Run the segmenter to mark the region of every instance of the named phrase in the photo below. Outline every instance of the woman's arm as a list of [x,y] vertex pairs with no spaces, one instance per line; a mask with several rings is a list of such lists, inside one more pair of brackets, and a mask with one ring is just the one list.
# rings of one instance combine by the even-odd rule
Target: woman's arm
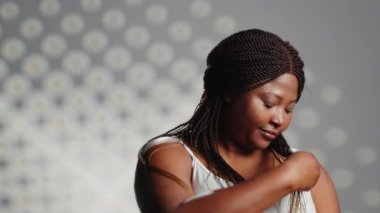
[[225,189],[218,190],[209,195],[186,202],[184,201],[194,195],[191,186],[191,160],[183,146],[170,146],[165,148],[159,147],[151,152],[149,163],[152,166],[172,175],[177,178],[183,183],[182,185],[170,178],[157,172],[147,169],[145,175],[141,175],[142,169],[142,164],[138,165],[135,183],[137,199],[142,212],[229,212],[261,212],[274,204],[283,197],[294,190],[309,189],[314,185],[318,178],[319,174],[319,164],[311,154],[300,152],[294,154],[283,164],[260,175],[255,178]]
[[312,197],[316,208],[317,212],[336,213],[340,213],[340,207],[338,197],[336,192],[335,187],[331,179],[326,170],[322,167],[321,168],[320,175],[318,180],[316,184],[311,190]]

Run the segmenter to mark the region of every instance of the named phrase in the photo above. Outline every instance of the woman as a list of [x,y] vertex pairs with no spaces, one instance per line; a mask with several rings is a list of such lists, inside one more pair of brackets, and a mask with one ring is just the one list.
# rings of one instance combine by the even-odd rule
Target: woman
[[142,212],[300,212],[339,212],[339,204],[334,186],[329,176],[312,154],[305,152],[295,152],[290,148],[282,134],[287,128],[292,118],[292,112],[301,95],[304,85],[303,63],[297,52],[291,45],[272,33],[256,29],[250,29],[233,34],[222,41],[209,53],[207,60],[207,68],[204,78],[204,93],[200,103],[189,121],[149,141],[140,151],[135,180],[135,189],[137,201]]

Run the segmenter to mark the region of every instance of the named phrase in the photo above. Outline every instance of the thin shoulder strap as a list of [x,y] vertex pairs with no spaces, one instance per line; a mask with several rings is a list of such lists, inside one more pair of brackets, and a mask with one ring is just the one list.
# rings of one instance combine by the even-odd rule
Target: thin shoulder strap
[[[139,160],[142,162],[144,162],[145,161],[143,157],[145,153],[153,147],[157,145],[163,144],[166,143],[170,143],[168,139],[167,141],[168,138],[173,139],[173,137],[164,136],[147,142],[140,150],[138,156]],[[175,138],[176,139],[175,141],[183,145],[189,154],[192,159],[192,161],[194,161],[195,155],[191,149],[184,143],[179,139]]]
[[193,161],[194,161],[194,160],[196,157],[192,150],[184,143],[180,140],[179,141],[182,145],[183,143],[183,145],[191,157]]

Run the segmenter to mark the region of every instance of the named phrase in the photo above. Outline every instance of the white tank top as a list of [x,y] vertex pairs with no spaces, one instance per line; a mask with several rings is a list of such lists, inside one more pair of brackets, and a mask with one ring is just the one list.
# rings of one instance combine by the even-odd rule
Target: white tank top
[[[228,187],[228,183],[232,184],[228,181],[221,178],[212,173],[199,159],[186,144],[179,140],[175,140],[184,145],[184,146],[192,159],[192,187],[195,194],[186,201],[186,202],[212,193],[216,190]],[[289,201],[290,195],[288,194],[274,205],[270,208],[264,211],[266,213],[289,213]],[[315,207],[310,191],[306,191],[301,194],[302,201],[306,213],[316,213]],[[140,151],[139,155],[139,159],[142,160],[143,154],[151,148],[156,145],[162,144],[173,140],[168,140],[168,137],[162,137],[157,139],[150,141]]]

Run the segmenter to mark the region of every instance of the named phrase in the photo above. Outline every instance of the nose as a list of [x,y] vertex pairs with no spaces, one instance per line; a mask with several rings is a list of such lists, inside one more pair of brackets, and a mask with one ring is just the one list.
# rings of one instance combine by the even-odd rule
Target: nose
[[272,114],[270,121],[270,123],[276,127],[278,127],[282,125],[284,121],[284,113],[279,110],[278,110]]

